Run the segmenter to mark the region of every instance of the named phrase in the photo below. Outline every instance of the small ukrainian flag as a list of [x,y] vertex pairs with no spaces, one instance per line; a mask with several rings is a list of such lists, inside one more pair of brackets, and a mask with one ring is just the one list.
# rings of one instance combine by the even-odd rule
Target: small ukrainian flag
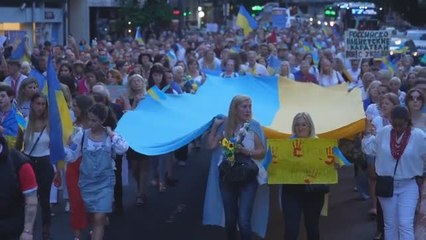
[[155,100],[160,101],[158,100],[163,100],[167,98],[166,94],[161,91],[157,86],[154,86],[150,88],[147,92],[147,94]]
[[243,29],[244,35],[245,36],[247,36],[249,33],[258,28],[258,24],[256,21],[249,13],[243,5],[241,5],[238,13],[237,18],[236,24]]

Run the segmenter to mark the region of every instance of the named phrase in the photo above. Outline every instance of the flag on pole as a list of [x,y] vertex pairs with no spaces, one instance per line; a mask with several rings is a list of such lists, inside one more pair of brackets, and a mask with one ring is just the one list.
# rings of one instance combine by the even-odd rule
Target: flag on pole
[[147,92],[148,96],[152,97],[154,100],[158,100],[157,101],[166,99],[166,97],[165,93],[160,90],[157,86],[154,86],[150,88]]
[[258,28],[258,24],[256,21],[249,13],[243,5],[241,5],[237,16],[237,20],[236,22],[237,26],[238,26],[243,29],[244,34],[246,37],[249,33]]
[[141,32],[140,27],[137,27],[135,35],[135,39],[138,43],[139,45],[143,45],[144,43],[143,37]]
[[64,148],[64,142],[66,142],[73,130],[72,120],[71,119],[69,110],[62,91],[61,86],[56,74],[52,60],[52,55],[50,54],[48,59],[47,68],[47,79],[48,105],[50,129],[49,135],[50,139],[50,159],[53,164],[55,164],[59,161],[64,159],[65,155]]
[[11,60],[20,61],[21,61],[24,56],[25,56],[26,50],[26,39],[25,37],[22,39],[16,39],[14,45],[10,58]]

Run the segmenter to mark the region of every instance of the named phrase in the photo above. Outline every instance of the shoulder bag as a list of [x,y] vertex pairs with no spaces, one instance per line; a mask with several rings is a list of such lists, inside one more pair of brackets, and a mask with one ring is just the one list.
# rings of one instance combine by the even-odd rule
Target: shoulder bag
[[376,194],[378,197],[382,197],[389,198],[393,196],[394,184],[394,178],[399,161],[398,159],[394,169],[394,173],[393,176],[377,176],[376,179]]

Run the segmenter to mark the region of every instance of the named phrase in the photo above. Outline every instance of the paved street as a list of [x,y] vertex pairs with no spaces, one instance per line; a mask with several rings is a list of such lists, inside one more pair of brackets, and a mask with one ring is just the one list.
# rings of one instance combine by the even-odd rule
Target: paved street
[[[129,187],[125,187],[125,211],[123,216],[110,215],[111,224],[107,227],[105,240],[123,239],[130,240],[134,239],[153,240],[212,240],[225,239],[223,228],[201,226],[203,200],[208,168],[209,157],[207,152],[201,151],[191,155],[187,167],[177,167],[177,175],[180,180],[177,187],[171,188],[165,193],[158,193],[155,188],[149,187],[147,207],[138,209],[134,204],[135,199],[134,186],[132,179]],[[360,201],[357,193],[353,192],[353,175],[351,166],[340,170],[339,184],[332,187],[330,195],[329,216],[321,219],[322,240],[368,240],[372,238],[374,231],[374,222],[368,220],[367,213],[369,206],[369,201]],[[284,231],[282,217],[278,205],[277,188],[272,186],[269,229],[266,239],[270,240],[281,239]],[[52,234],[53,239],[64,240],[73,239],[69,226],[69,215],[63,212],[63,206],[55,206],[56,215],[53,219]]]

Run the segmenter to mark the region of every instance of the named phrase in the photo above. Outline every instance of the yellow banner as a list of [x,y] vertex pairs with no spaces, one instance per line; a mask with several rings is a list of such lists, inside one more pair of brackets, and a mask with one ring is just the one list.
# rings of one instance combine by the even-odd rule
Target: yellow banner
[[341,160],[336,156],[334,155],[333,148],[338,146],[337,140],[329,139],[269,139],[268,143],[272,150],[272,161],[268,169],[269,178],[268,181],[269,184],[333,184],[337,183],[337,171],[335,165],[337,164],[341,164]]

